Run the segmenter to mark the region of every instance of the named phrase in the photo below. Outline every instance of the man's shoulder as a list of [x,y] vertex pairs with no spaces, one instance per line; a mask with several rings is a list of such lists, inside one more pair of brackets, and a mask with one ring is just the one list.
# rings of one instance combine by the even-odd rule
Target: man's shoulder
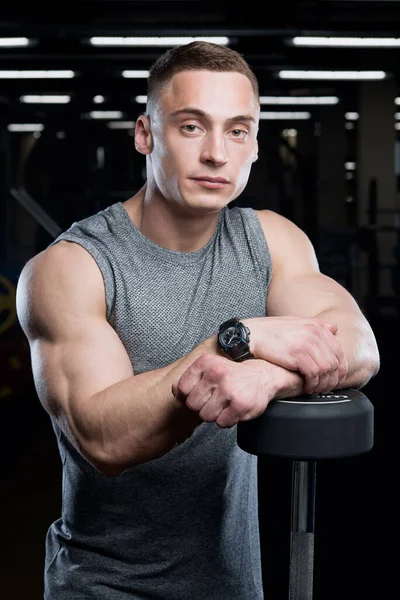
[[268,238],[272,237],[276,237],[281,234],[288,232],[292,229],[297,227],[294,223],[287,218],[275,211],[268,209],[257,210],[253,209],[259,219],[261,225],[263,229],[265,234]]

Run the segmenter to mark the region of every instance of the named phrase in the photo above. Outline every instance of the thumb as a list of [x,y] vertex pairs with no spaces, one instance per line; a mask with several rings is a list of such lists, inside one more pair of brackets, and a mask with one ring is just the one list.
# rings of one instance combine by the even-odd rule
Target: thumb
[[178,384],[174,383],[171,388],[172,393],[175,397],[177,393],[177,385]]
[[329,323],[328,326],[329,328],[334,334],[337,333],[338,329],[338,325],[337,324],[333,324]]

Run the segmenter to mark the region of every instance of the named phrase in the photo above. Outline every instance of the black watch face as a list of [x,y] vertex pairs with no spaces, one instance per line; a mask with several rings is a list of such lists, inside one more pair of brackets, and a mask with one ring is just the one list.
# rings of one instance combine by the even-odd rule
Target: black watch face
[[242,335],[240,329],[235,326],[232,326],[227,329],[220,335],[220,339],[223,345],[230,347],[235,346],[241,343],[242,339]]

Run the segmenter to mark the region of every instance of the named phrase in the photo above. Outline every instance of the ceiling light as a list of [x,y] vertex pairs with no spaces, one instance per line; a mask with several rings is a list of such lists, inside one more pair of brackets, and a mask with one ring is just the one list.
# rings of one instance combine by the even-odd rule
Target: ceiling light
[[261,111],[259,117],[261,119],[271,120],[298,119],[309,119],[312,115],[308,112],[269,112]]
[[359,118],[359,113],[357,112],[346,112],[345,115],[345,119],[350,120],[358,120]]
[[339,98],[335,96],[305,97],[307,96],[284,96],[280,97],[276,96],[259,96],[260,104],[285,105],[293,104],[302,105],[331,105],[339,103]]
[[[272,105],[287,105],[291,104],[304,105],[331,105],[339,103],[339,98],[335,96],[306,97],[297,96],[284,96],[280,97],[276,96],[259,96],[260,104],[265,105],[269,104]],[[140,104],[145,104],[147,101],[147,95],[139,95],[135,97],[135,101]]]
[[125,70],[122,72],[122,76],[126,78],[146,78],[150,75],[148,70]]
[[294,70],[281,70],[278,76],[282,79],[307,79],[352,80],[377,80],[384,79],[387,74],[383,71],[332,71]]
[[121,111],[113,111],[109,110],[111,111],[91,111],[89,114],[90,117],[94,119],[118,119],[122,118],[123,114]]
[[9,48],[16,47],[24,47],[29,45],[30,43],[29,39],[25,37],[13,37],[11,38],[0,38],[0,47],[5,47]]
[[20,123],[18,124],[8,124],[7,129],[11,132],[34,132],[41,131],[44,129],[44,125],[39,123]]
[[0,70],[0,79],[27,79],[32,78],[36,79],[61,78],[71,78],[75,75],[73,71],[69,70]]
[[70,102],[71,98],[69,95],[24,95],[20,97],[20,101],[24,103],[38,103],[59,104],[64,104]]
[[93,97],[93,102],[96,103],[104,103],[105,99],[104,96],[100,95],[97,95]]
[[90,43],[95,46],[162,46],[166,47],[171,46],[177,46],[189,43],[195,41],[206,41],[223,45],[227,45],[230,41],[228,37],[221,36],[201,37],[183,36],[179,37],[173,36],[162,37],[158,36],[152,37],[131,37],[111,36],[107,37],[101,36],[96,36],[89,39]]
[[120,121],[112,122],[112,121],[106,124],[111,129],[134,129],[135,127],[136,122],[134,121]]
[[396,47],[400,47],[400,38],[352,37],[336,37],[330,36],[326,37],[318,36],[297,36],[292,39],[291,43],[296,46],[317,47]]

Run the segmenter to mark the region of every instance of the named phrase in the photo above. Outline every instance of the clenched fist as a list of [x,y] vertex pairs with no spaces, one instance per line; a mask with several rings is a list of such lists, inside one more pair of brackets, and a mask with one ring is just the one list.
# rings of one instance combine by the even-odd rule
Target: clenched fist
[[339,327],[316,317],[307,318],[288,316],[278,317],[259,317],[242,320],[250,329],[254,345],[252,349],[253,354],[256,358],[268,361],[292,371],[297,371],[305,378],[304,393],[309,394],[323,393],[333,390],[344,381],[348,371],[348,364],[341,345],[336,335]]
[[246,421],[257,417],[264,412],[279,386],[277,379],[281,370],[263,360],[252,359],[241,363],[237,363],[229,359],[211,354],[204,354],[193,363],[181,376],[178,382],[174,383],[172,387],[172,392],[177,399],[185,403],[188,408],[198,413],[202,420],[208,422],[214,422],[222,428],[231,427],[240,421]]

